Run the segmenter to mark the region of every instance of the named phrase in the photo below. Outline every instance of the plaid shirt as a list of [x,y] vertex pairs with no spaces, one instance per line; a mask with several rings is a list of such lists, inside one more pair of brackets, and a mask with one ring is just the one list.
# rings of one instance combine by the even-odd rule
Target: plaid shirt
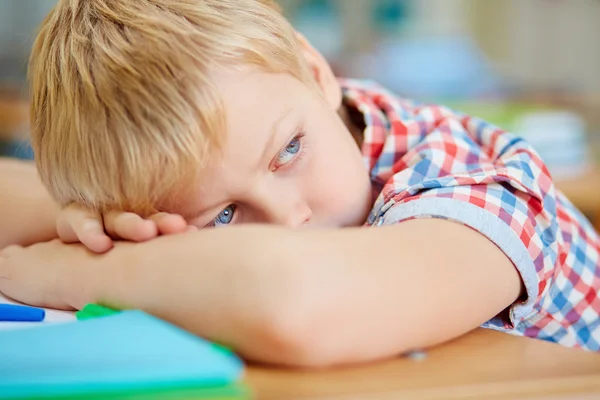
[[481,120],[458,113],[442,106],[422,105],[397,97],[376,84],[362,81],[342,80],[345,104],[361,113],[365,124],[363,148],[364,160],[370,171],[373,188],[379,194],[366,225],[378,226],[421,217],[443,218],[459,222],[476,230],[490,239],[509,257],[519,272],[527,293],[526,299],[513,304],[504,318],[496,317],[482,326],[520,335],[543,339],[570,346],[600,351],[600,238],[588,221],[555,187],[546,166],[532,147],[522,139]]

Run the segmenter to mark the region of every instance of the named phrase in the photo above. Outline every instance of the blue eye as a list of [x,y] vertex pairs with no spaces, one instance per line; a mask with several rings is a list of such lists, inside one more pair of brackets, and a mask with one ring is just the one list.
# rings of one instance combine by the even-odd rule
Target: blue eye
[[299,152],[302,146],[301,141],[301,137],[302,136],[298,135],[290,141],[286,147],[280,152],[277,158],[276,163],[277,166],[281,166],[286,164],[290,162]]
[[235,212],[236,206],[234,205],[230,205],[224,209],[219,214],[214,220],[213,223],[214,226],[225,225],[229,224],[232,220]]
[[292,154],[296,154],[300,149],[300,139],[299,137],[295,137],[288,145],[284,150],[284,151],[289,153]]

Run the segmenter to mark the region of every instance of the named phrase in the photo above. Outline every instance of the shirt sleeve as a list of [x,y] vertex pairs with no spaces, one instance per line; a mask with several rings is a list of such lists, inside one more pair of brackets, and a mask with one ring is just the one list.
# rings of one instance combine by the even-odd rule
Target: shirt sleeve
[[375,167],[382,189],[367,223],[377,226],[397,223],[408,219],[430,217],[449,219],[468,226],[484,235],[498,246],[512,262],[518,271],[526,289],[526,298],[510,306],[507,318],[496,317],[484,325],[501,330],[510,330],[535,315],[536,309],[553,278],[554,267],[561,253],[559,236],[560,232],[556,217],[557,194],[548,170],[539,156],[527,142],[484,121],[454,112],[446,108],[434,106],[423,106],[404,113],[401,124],[404,135],[391,135],[389,140],[397,143],[385,143],[384,150],[398,147],[398,140],[408,150],[400,155],[389,154]]

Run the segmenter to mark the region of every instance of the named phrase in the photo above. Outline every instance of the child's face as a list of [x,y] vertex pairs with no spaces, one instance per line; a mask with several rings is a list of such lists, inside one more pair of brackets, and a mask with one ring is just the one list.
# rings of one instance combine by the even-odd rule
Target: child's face
[[297,227],[303,226],[328,227],[356,226],[364,223],[371,206],[371,190],[369,176],[360,151],[346,126],[336,112],[337,105],[330,103],[313,90],[287,74],[271,74],[247,70],[223,73],[218,78],[227,116],[227,132],[221,153],[213,156],[199,174],[197,184],[175,201],[178,206],[171,211],[187,216],[191,224],[201,227],[249,223],[265,223]]

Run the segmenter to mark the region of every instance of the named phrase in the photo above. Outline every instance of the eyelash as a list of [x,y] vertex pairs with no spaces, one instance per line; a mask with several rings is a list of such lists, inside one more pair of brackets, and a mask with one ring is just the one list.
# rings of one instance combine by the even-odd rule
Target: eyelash
[[283,167],[289,168],[302,159],[305,154],[305,151],[307,147],[306,141],[304,140],[305,136],[305,132],[300,132],[293,137],[278,154],[278,156],[285,151],[288,146],[295,140],[298,140],[299,144],[299,148],[298,152],[294,155],[292,159],[286,163],[278,164],[275,159],[271,168],[272,173]]

